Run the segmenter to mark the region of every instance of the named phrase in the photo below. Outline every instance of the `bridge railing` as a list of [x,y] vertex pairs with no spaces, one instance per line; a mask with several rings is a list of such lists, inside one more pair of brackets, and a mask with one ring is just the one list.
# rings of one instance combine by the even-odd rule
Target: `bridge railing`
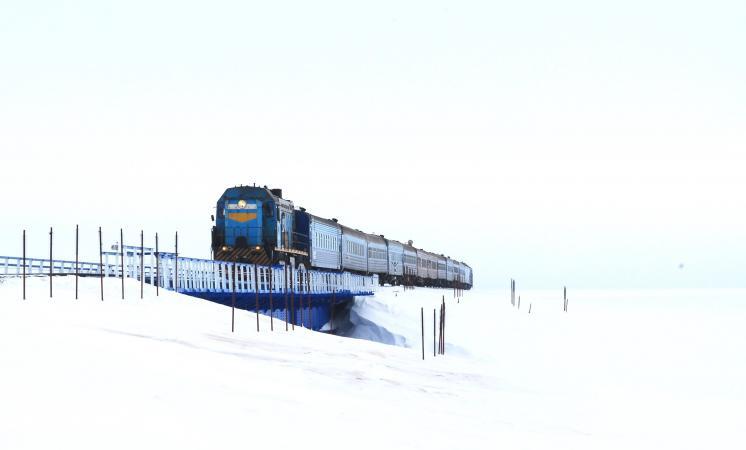
[[77,272],[81,276],[125,277],[143,281],[165,289],[188,293],[208,292],[227,293],[269,293],[300,292],[314,294],[371,295],[378,283],[377,276],[309,270],[281,265],[268,266],[181,257],[166,253],[159,256],[128,251],[123,255],[105,251],[102,263],[77,262],[66,260],[56,260],[0,256],[0,276],[19,277],[25,272],[26,276],[33,277],[55,275],[73,275]]

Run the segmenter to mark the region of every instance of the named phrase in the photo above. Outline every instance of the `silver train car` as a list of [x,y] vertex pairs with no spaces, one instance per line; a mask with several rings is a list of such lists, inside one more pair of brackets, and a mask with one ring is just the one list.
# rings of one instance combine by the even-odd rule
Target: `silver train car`
[[213,228],[213,257],[218,260],[245,261],[264,264],[268,262],[292,262],[320,270],[345,271],[368,274],[377,274],[381,283],[445,287],[458,287],[468,289],[473,285],[473,272],[469,266],[452,258],[414,247],[412,241],[404,242],[388,239],[381,235],[369,234],[339,223],[336,219],[326,219],[309,213],[303,208],[295,209],[293,203],[282,197],[282,190],[263,188],[255,186],[240,186],[228,189],[218,201],[216,224]]

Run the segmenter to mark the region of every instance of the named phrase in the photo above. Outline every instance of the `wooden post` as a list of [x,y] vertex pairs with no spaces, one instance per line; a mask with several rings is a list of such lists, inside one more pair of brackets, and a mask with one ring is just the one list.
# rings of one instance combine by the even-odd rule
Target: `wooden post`
[[439,329],[438,350],[438,354],[442,354],[442,350],[443,328],[443,310],[442,305],[441,303],[439,310],[439,323],[438,325]]
[[22,271],[23,273],[22,278],[22,282],[23,300],[26,300],[26,231],[24,228],[23,232],[22,247],[23,262],[22,260]]
[[155,247],[156,269],[156,274],[155,283],[156,291],[156,295],[159,296],[159,289],[160,277],[159,268],[160,264],[159,263],[159,252],[158,233],[156,233],[155,236]]
[[336,285],[331,289],[333,289],[332,296],[332,302],[330,316],[330,333],[333,332],[334,309],[336,301]]
[[120,228],[120,252],[121,274],[121,296],[123,301],[125,298],[124,289],[125,291],[124,282],[125,275],[124,260],[124,247],[123,234],[123,230],[124,229]]
[[175,234],[175,256],[174,260],[175,266],[175,274],[174,289],[178,294],[178,283],[179,279],[178,264],[178,231],[176,231]]
[[104,299],[103,280],[104,275],[102,259],[102,231],[100,226],[98,232],[99,236],[99,260],[100,262],[99,267],[100,271],[99,275],[100,281],[100,291],[101,301],[105,300]]
[[78,281],[79,273],[79,225],[76,224],[75,247],[75,299],[77,300],[79,296],[78,295],[79,288],[78,284],[79,280]]
[[290,310],[291,318],[291,327],[294,331],[295,323],[295,309],[294,296],[295,292],[294,273],[294,269],[292,265],[290,268],[290,304],[291,312]]
[[566,312],[567,312],[567,303],[566,286],[564,286],[563,291],[563,311]]
[[422,354],[422,360],[424,360],[424,309],[425,308],[421,307],[421,334]]
[[256,324],[257,332],[259,332],[259,276],[258,265],[254,263],[255,273],[255,298],[256,320]]
[[144,233],[142,229],[141,232],[141,236],[140,267],[141,295],[141,299],[145,298],[144,297]]
[[269,270],[269,299],[270,317],[270,321],[271,331],[273,331],[273,316],[274,318],[273,305],[272,293],[273,287],[273,268],[271,264],[270,263]]
[[53,296],[52,285],[53,270],[52,272],[53,266],[53,261],[52,263],[53,255],[52,251],[53,245],[53,230],[50,226],[50,233],[49,231],[50,238],[49,242],[50,246],[49,251],[50,249],[49,263],[50,261],[49,274],[49,284],[50,298],[54,297]]
[[299,282],[299,300],[300,322],[300,326],[304,328],[304,314],[303,301],[304,285],[303,280],[305,272],[300,272],[299,270],[298,274]]
[[236,267],[236,263],[233,263],[231,270],[231,279],[232,297],[231,295],[232,301],[232,307],[231,328],[231,332],[234,332],[235,326],[235,301],[236,303],[235,286],[236,277],[235,275]]
[[433,312],[433,356],[436,357],[436,310],[434,307]]
[[308,276],[306,278],[306,303],[308,306],[308,329],[313,330],[313,309],[311,306],[311,302],[313,301],[313,297],[311,297],[311,274],[307,272]]
[[446,354],[446,304],[447,303],[443,302],[443,333],[441,334],[443,342],[441,344],[442,350],[441,354],[444,355]]
[[288,323],[288,312],[289,314],[288,307],[288,275],[287,264],[283,264],[284,282],[284,305],[285,315],[284,313],[286,330],[287,332],[289,328]]

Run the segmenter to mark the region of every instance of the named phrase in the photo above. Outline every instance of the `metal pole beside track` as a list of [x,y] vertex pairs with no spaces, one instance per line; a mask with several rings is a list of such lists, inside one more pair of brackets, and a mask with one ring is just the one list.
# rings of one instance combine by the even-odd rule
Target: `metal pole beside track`
[[231,332],[234,332],[235,326],[235,304],[236,300],[235,289],[235,284],[236,278],[235,274],[236,268],[235,262],[232,267],[231,275],[232,297],[232,307],[231,328]]
[[422,356],[422,360],[424,360],[425,359],[424,354],[425,356],[424,349],[424,307],[421,307],[421,336]]
[[175,256],[174,260],[175,268],[175,272],[174,289],[178,294],[178,283],[179,279],[178,264],[178,231],[176,231],[175,236]]
[[159,262],[158,233],[156,233],[155,236],[155,247],[156,269],[156,277],[155,281],[156,291],[156,296],[159,296],[159,287],[160,279],[159,266],[160,266]]
[[284,316],[285,320],[286,332],[289,328],[288,319],[288,276],[287,264],[284,264],[283,268],[284,278],[284,306],[285,312]]
[[124,270],[124,247],[123,234],[123,230],[124,229],[120,228],[120,252],[121,274],[121,297],[123,301],[125,299],[124,288],[125,290],[124,283],[124,279],[125,275]]
[[334,309],[336,301],[336,284],[333,288],[332,295],[332,299],[330,321],[330,332],[333,333],[333,329]]
[[100,226],[98,231],[99,237],[99,258],[100,262],[99,266],[100,290],[101,301],[105,300],[104,299],[103,280],[104,274],[103,270],[102,253],[102,231]]
[[50,226],[50,230],[49,234],[50,238],[49,243],[50,254],[49,261],[50,264],[49,269],[49,286],[50,298],[54,297],[53,296],[52,286],[53,266],[53,255],[52,251],[53,245],[53,230]]
[[80,226],[76,225],[75,248],[75,298],[77,301],[78,297],[79,265],[79,227]]
[[23,300],[26,300],[26,229],[23,230],[22,249],[23,258],[22,269],[23,273],[22,278],[22,282]]
[[273,276],[274,274],[272,266],[270,262],[269,271],[269,301],[270,315],[270,319],[271,331],[273,331],[273,316],[274,318],[273,305],[272,293],[273,287]]
[[141,292],[141,299],[143,299],[144,295],[144,234],[143,230],[141,230],[141,234],[140,263],[140,270]]
[[299,270],[298,274],[299,294],[299,302],[300,322],[300,326],[304,328],[304,314],[303,299],[304,289],[305,285],[304,284],[305,272],[300,272]]
[[306,281],[306,303],[308,306],[308,329],[313,331],[313,310],[311,307],[311,302],[313,299],[311,296],[311,274],[307,272]]
[[256,320],[256,324],[257,332],[261,331],[260,330],[259,321],[259,276],[258,265],[254,263],[255,275],[255,298]]
[[290,302],[291,312],[290,310],[291,318],[291,327],[294,331],[295,323],[295,318],[294,295],[295,291],[294,274],[294,270],[293,266],[290,266]]

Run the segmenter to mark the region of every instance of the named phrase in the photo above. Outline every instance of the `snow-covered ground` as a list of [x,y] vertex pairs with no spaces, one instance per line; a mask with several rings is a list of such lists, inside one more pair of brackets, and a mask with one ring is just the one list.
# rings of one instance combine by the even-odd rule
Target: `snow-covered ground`
[[[746,329],[746,291],[657,291],[569,292],[569,313],[562,313],[561,292],[522,292],[521,310],[509,306],[508,293],[472,290],[457,304],[448,290],[382,288],[375,297],[358,299],[350,316],[357,325],[349,334],[398,344],[390,345],[305,331],[284,332],[284,323],[275,320],[275,332],[269,332],[269,318],[261,317],[261,333],[255,331],[255,315],[238,310],[236,333],[230,333],[230,308],[168,292],[158,298],[148,285],[145,300],[139,300],[139,284],[129,280],[126,286],[127,300],[121,301],[119,280],[107,279],[105,301],[98,300],[98,279],[81,280],[81,300],[73,300],[73,278],[55,279],[55,298],[49,300],[47,279],[30,279],[28,300],[22,301],[18,279],[0,283],[0,449],[109,448],[209,449],[234,447],[281,448],[299,447],[314,448],[465,449],[482,448],[577,449],[744,448],[746,438],[742,420],[746,413]],[[448,316],[446,357],[432,358],[432,311],[445,295]],[[420,359],[420,306],[425,308],[426,361]]]

